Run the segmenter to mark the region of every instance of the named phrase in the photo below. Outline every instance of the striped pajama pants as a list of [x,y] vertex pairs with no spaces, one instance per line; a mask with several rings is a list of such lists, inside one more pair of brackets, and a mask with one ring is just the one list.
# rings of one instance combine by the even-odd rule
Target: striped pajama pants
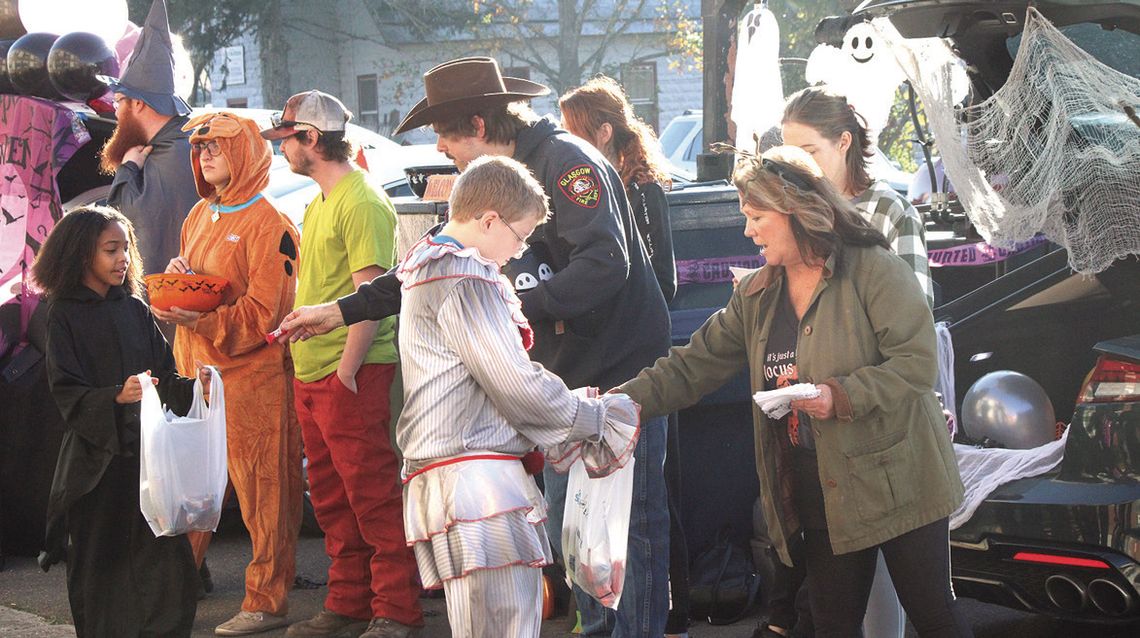
[[542,594],[541,569],[519,564],[497,568],[476,570],[460,578],[444,581],[448,615],[452,638],[538,638],[541,624]]

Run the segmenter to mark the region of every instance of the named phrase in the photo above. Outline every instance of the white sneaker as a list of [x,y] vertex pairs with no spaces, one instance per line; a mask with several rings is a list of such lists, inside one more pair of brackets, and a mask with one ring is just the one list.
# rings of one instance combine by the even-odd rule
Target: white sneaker
[[222,636],[244,636],[264,632],[289,625],[285,615],[275,615],[264,612],[257,612],[241,611],[231,619],[215,627],[215,635]]

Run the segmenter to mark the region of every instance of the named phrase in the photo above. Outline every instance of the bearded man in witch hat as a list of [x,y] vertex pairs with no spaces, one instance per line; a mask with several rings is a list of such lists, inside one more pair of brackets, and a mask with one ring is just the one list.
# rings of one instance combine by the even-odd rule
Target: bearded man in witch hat
[[[187,134],[182,129],[192,108],[174,91],[174,60],[165,0],[154,0],[125,72],[118,78],[98,76],[112,90],[117,122],[117,129],[101,151],[101,171],[113,176],[108,204],[118,209],[132,221],[136,231],[145,273],[163,272],[170,259],[178,255],[181,226],[190,210],[199,201],[191,161],[191,150]],[[174,330],[164,330],[170,340]]]

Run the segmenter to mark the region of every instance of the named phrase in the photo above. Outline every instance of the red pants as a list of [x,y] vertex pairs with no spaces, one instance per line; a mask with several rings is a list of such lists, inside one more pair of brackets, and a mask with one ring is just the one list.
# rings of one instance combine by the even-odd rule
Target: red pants
[[309,474],[310,494],[316,518],[325,534],[326,550],[331,560],[325,609],[354,618],[386,617],[406,625],[423,626],[423,617],[418,598],[420,591],[414,555],[405,540],[397,458],[390,444],[388,423],[390,418],[389,393],[395,370],[394,364],[363,364],[356,376],[358,394],[351,393],[334,373],[319,381],[304,383],[294,379],[296,410],[300,421]]

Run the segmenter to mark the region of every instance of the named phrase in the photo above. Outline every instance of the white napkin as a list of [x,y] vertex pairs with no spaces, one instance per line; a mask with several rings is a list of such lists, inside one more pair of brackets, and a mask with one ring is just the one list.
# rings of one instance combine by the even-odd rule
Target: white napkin
[[814,384],[800,383],[770,391],[758,391],[753,396],[754,400],[770,419],[780,419],[791,411],[790,402],[794,400],[817,398],[821,393]]
[[734,266],[730,266],[729,269],[735,281],[738,282],[746,276],[760,269],[757,268],[747,268]]

